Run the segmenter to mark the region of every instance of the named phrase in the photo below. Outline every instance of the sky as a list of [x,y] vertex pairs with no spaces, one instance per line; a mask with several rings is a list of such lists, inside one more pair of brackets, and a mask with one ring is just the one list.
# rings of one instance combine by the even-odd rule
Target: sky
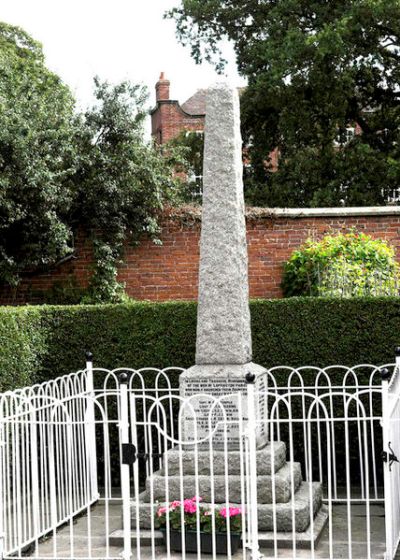
[[[155,103],[154,86],[162,70],[171,82],[170,97],[182,103],[198,89],[222,79],[209,64],[196,65],[191,58],[189,49],[179,45],[175,35],[174,21],[163,19],[163,12],[178,4],[180,0],[0,0],[0,20],[23,28],[43,45],[47,66],[58,74],[70,86],[82,109],[92,103],[92,85],[94,75],[113,83],[126,79],[136,83],[142,83],[148,86],[150,95],[150,106]],[[223,51],[229,62],[225,79],[234,85],[242,86],[245,82],[238,76],[231,45],[225,44]]]

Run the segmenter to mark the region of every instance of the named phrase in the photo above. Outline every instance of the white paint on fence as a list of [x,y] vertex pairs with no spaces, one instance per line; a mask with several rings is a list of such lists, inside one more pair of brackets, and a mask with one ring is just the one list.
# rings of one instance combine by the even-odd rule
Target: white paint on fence
[[[232,419],[229,406],[224,409],[224,394],[213,399],[222,412],[217,426],[212,420],[188,441],[180,439],[184,408],[192,406],[179,395],[178,378],[183,370],[178,368],[134,370],[92,370],[90,364],[86,370],[41,385],[0,395],[0,531],[5,535],[0,544],[3,558],[23,558],[25,547],[34,546],[33,557],[41,558],[44,536],[51,537],[51,551],[44,555],[50,558],[118,558],[114,545],[119,541],[126,560],[134,553],[138,559],[148,550],[154,559],[163,536],[157,529],[155,515],[159,504],[201,495],[211,508],[214,529],[216,509],[234,504],[242,508],[243,559],[247,549],[256,557],[260,546],[268,545],[274,558],[278,558],[282,545],[294,558],[300,546],[308,546],[311,559],[315,556],[335,559],[335,507],[344,507],[349,558],[357,558],[359,545],[354,539],[354,511],[362,505],[365,516],[365,547],[363,558],[378,558],[371,536],[371,506],[382,502],[381,421],[385,446],[390,442],[394,451],[400,434],[398,428],[399,376],[397,368],[390,382],[380,383],[380,368],[369,365],[324,368],[270,368],[258,384],[236,394],[240,413]],[[387,559],[392,560],[398,542],[400,513],[398,464],[385,464],[385,500],[387,535]],[[104,508],[103,552],[98,553],[98,537],[94,535],[92,505],[99,496]],[[233,422],[240,436],[238,449],[228,451],[228,440],[222,448],[215,441],[216,430],[226,435]],[[110,513],[111,503],[123,500],[123,532],[113,533]],[[120,466],[121,443],[129,443],[135,446],[137,461]],[[327,546],[322,553],[317,547],[315,539],[325,521]],[[84,512],[86,521],[84,534],[76,531],[75,517]],[[261,450],[256,449],[256,435],[262,431],[269,444]],[[249,409],[247,422],[242,421],[242,409],[250,403],[257,408]],[[128,374],[128,384],[119,384],[120,373]],[[67,544],[58,533],[61,525],[68,535]],[[214,530],[211,547],[215,554],[217,544]],[[167,539],[167,556],[172,557],[171,542]],[[186,546],[187,534],[181,532],[181,545]],[[228,538],[226,553],[231,556],[231,544]],[[203,542],[196,531],[197,547]],[[167,531],[172,529],[167,518]],[[382,395],[384,412],[380,410]]]

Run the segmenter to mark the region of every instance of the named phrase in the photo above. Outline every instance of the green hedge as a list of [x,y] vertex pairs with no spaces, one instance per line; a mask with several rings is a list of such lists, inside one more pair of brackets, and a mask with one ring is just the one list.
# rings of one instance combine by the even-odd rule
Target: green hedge
[[36,376],[41,371],[46,352],[46,332],[42,325],[42,312],[40,308],[27,307],[25,308],[0,308],[0,391],[31,384]]
[[[175,366],[187,367],[194,363],[196,316],[196,304],[192,302],[178,302],[158,303],[135,302],[130,304],[91,306],[47,306],[14,308],[6,307],[0,308],[0,390],[35,382],[82,368],[84,364],[84,351],[89,348],[94,354],[95,365],[108,368],[123,366],[139,367],[150,366],[158,367]],[[282,300],[258,300],[251,302],[254,361],[265,366],[284,364],[293,366],[308,365],[326,366],[332,364],[354,365],[358,363],[380,364],[393,361],[393,348],[400,343],[400,298],[321,299],[317,298],[290,298]]]

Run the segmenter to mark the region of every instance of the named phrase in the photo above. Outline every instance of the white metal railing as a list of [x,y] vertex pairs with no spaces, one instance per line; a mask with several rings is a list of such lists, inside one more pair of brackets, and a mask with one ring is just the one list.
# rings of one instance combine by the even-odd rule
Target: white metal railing
[[[51,535],[53,542],[52,557],[76,555],[74,522],[77,515],[85,513],[87,517],[87,542],[84,548],[88,557],[92,554],[91,528],[94,522],[91,507],[100,498],[105,508],[105,535],[111,533],[109,503],[121,500],[121,471],[127,468],[120,466],[121,444],[130,428],[129,419],[121,423],[121,405],[119,375],[124,372],[129,374],[129,387],[132,392],[141,391],[140,386],[144,376],[153,379],[153,393],[156,397],[167,392],[172,394],[170,375],[181,372],[183,368],[168,368],[164,371],[151,368],[142,370],[120,369],[113,370],[93,369],[90,354],[85,369],[38,385],[0,394],[0,558],[12,555],[23,556],[29,546],[33,546],[37,558],[42,538]],[[69,543],[67,547],[58,536],[57,528],[69,526]],[[110,545],[108,537],[105,543],[105,556],[110,558]]]
[[[381,558],[371,535],[371,527],[374,522],[371,506],[382,499],[382,485],[380,419],[381,384],[378,367],[366,365],[355,368],[333,367],[325,370],[317,368],[274,368],[258,379],[255,391],[255,420],[253,429],[249,429],[252,396],[237,394],[237,410],[247,411],[247,421],[236,426],[243,436],[243,448],[237,452],[234,462],[229,452],[227,434],[233,426],[229,416],[232,405],[232,395],[218,398],[209,395],[209,430],[207,436],[196,434],[189,440],[182,438],[185,415],[178,416],[177,437],[171,437],[169,410],[172,399],[175,411],[189,407],[195,419],[197,409],[189,403],[206,395],[195,395],[185,400],[179,395],[155,397],[144,389],[139,398],[147,400],[146,414],[137,411],[131,424],[148,435],[142,445],[151,452],[147,473],[147,502],[136,492],[132,497],[137,510],[133,525],[136,540],[140,543],[140,528],[148,529],[155,535],[154,513],[157,501],[163,504],[176,499],[180,500],[192,493],[203,495],[212,503],[239,503],[246,513],[243,523],[245,548],[257,548],[259,543],[272,547],[272,557],[279,557],[279,547],[291,548],[291,554],[296,554],[299,532],[319,533],[322,523],[328,523],[325,539],[327,552],[320,557],[335,558],[337,533],[333,522],[335,504],[345,506],[343,523],[346,529],[346,552],[349,558],[359,557],[360,544],[354,536],[356,517],[364,516],[364,558]],[[287,478],[289,498],[284,496],[279,476],[265,481],[261,487],[256,484],[257,475],[266,477],[265,465],[261,464],[248,439],[253,432],[259,440],[269,441],[263,459],[273,465],[278,458],[273,442],[285,443],[287,464],[282,467]],[[306,522],[299,517],[297,494],[299,487],[308,512]],[[225,434],[222,452],[215,445],[217,426]],[[219,407],[224,411],[216,425],[213,420],[212,408]],[[223,471],[215,469],[218,453],[222,454]],[[265,541],[254,538],[261,531],[269,534]],[[315,541],[308,539],[312,558],[315,553]],[[162,466],[165,481],[160,490],[160,470]],[[151,513],[146,520],[142,509],[147,505]],[[226,483],[221,491],[221,471]],[[316,505],[321,497],[325,505],[320,508]],[[258,518],[258,506],[261,512],[259,523],[253,521]],[[191,465],[186,464],[189,452]],[[188,472],[193,476],[191,486]],[[194,421],[194,429],[201,424]],[[176,479],[168,477],[172,471]],[[260,490],[258,500],[253,497]],[[266,486],[270,494],[265,496]]]
[[386,535],[386,559],[391,560],[394,558],[400,541],[400,470],[398,460],[400,457],[400,354],[396,359],[396,367],[391,375],[388,369],[383,370],[382,394],[382,410],[383,446],[385,503]]
[[[318,557],[333,559],[344,554],[336,550],[335,507],[343,508],[347,558],[358,558],[360,545],[354,537],[354,516],[363,513],[365,541],[362,558],[373,559],[380,557],[370,531],[373,521],[372,508],[383,501],[382,448],[399,436],[397,424],[400,387],[395,364],[385,366],[393,374],[390,382],[381,382],[381,368],[372,365],[289,368],[282,366],[268,369],[243,391],[221,396],[198,394],[184,399],[179,390],[179,377],[183,368],[108,369],[94,368],[89,358],[85,370],[33,387],[0,395],[0,533],[4,534],[0,556],[21,558],[30,544],[34,547],[32,555],[37,558],[119,558],[119,549],[114,546],[111,507],[118,503],[122,514],[121,544],[125,560],[134,552],[139,560],[143,546],[149,546],[152,558],[156,558],[162,535],[157,529],[157,507],[201,495],[210,508],[214,530],[218,508],[234,504],[241,508],[243,559],[248,549],[257,558],[259,545],[268,547],[272,556],[278,559],[280,547],[290,548],[294,558],[299,548],[298,536],[319,534],[323,525],[327,524],[323,549],[318,551]],[[400,502],[389,498],[400,488],[398,471],[390,470],[385,465],[385,504],[388,528],[386,536],[387,560],[392,560],[398,540],[397,526],[400,521]],[[96,517],[91,506],[97,502],[102,508],[101,552],[94,527]],[[85,514],[83,528],[76,529],[77,514]],[[317,553],[314,539],[309,537],[310,558]],[[165,529],[169,535],[172,527],[168,513]],[[171,542],[166,539],[167,557],[172,554]],[[182,530],[180,539],[184,550],[186,533]],[[187,439],[188,416],[193,430]],[[199,556],[201,543],[198,530],[196,536]],[[226,553],[231,556],[231,544],[228,538]],[[212,552],[217,551],[213,529]],[[196,513],[196,527],[200,526],[200,516]],[[232,433],[238,435],[232,448]]]
[[[281,366],[270,368],[258,380],[258,387],[261,397],[258,403],[258,416],[263,416],[267,419],[260,428],[266,435],[267,439],[272,438],[269,432],[275,424],[275,439],[287,441],[289,430],[294,429],[296,441],[301,441],[301,455],[296,453],[296,459],[302,463],[305,478],[308,479],[310,472],[307,456],[308,438],[306,427],[310,408],[313,412],[313,437],[319,461],[314,467],[314,474],[321,481],[325,480],[323,464],[323,458],[327,454],[325,433],[328,428],[330,435],[332,470],[332,485],[333,499],[338,502],[347,500],[347,496],[343,496],[343,489],[346,484],[343,468],[345,457],[345,452],[342,445],[346,427],[350,427],[349,437],[357,448],[352,457],[357,457],[359,472],[354,474],[352,481],[359,494],[353,500],[363,500],[366,496],[366,486],[364,478],[365,451],[363,447],[362,428],[367,427],[368,461],[372,478],[369,499],[380,501],[383,497],[383,485],[381,463],[382,438],[381,429],[381,368],[370,364],[361,364],[350,368],[339,365],[330,366],[323,368],[308,366],[296,368]],[[383,366],[391,372],[395,368],[394,363]],[[316,398],[319,403],[317,407],[313,404]],[[342,466],[342,477],[338,470]],[[274,405],[274,415],[270,412]],[[289,429],[289,423],[295,425]],[[287,419],[290,411],[290,421]]]
[[86,371],[73,374],[39,385],[0,395],[0,493],[1,497],[0,532],[4,533],[3,550],[5,554],[21,553],[24,547],[43,536],[51,529],[64,523],[97,499],[96,488],[90,485],[90,477],[87,454],[89,449],[87,442],[93,439],[93,425],[88,414],[90,398],[90,373]]

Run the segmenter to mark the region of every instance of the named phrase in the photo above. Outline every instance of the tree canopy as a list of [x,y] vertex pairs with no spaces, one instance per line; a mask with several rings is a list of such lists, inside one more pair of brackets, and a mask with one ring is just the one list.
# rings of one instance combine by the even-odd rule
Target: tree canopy
[[178,195],[179,179],[172,176],[175,162],[180,162],[180,151],[170,149],[165,158],[144,136],[147,94],[143,87],[125,82],[114,86],[95,79],[95,106],[82,113],[77,112],[72,94],[59,77],[46,68],[41,45],[19,28],[0,23],[0,281],[16,287],[22,272],[48,267],[72,252],[74,235],[79,227],[84,227],[93,239],[95,265],[90,291],[90,301],[112,301],[119,297],[121,290],[116,281],[117,265],[122,255],[125,241],[137,242],[141,234],[147,233],[156,240],[158,228],[158,214],[164,203]]
[[[197,62],[204,58],[214,62],[219,70],[223,69],[219,48],[220,41],[226,38],[233,42],[239,70],[248,80],[248,86],[242,97],[242,121],[244,136],[248,143],[253,170],[248,183],[247,201],[262,205],[299,206],[337,205],[342,201],[347,205],[384,204],[400,184],[399,135],[400,123],[400,3],[396,0],[207,0],[182,0],[179,6],[168,14],[176,20],[178,36],[182,43],[190,45],[192,54]],[[274,173],[267,156],[276,146],[279,150],[279,170]]]
[[49,264],[66,255],[70,250],[71,231],[65,219],[71,203],[71,190],[68,185],[74,172],[74,147],[70,140],[74,130],[73,116],[74,101],[68,89],[59,78],[45,67],[41,45],[34,41],[21,29],[0,22],[0,278],[14,285],[21,270]]
[[180,196],[180,179],[173,174],[175,165],[182,163],[179,150],[170,149],[167,153],[162,154],[159,148],[144,140],[144,121],[147,113],[146,109],[147,93],[144,87],[124,82],[114,86],[95,79],[95,93],[97,104],[80,116],[81,124],[76,142],[79,159],[75,181],[77,195],[74,206],[76,223],[83,224],[92,233],[97,273],[93,276],[90,295],[91,301],[111,301],[117,299],[122,287],[116,282],[117,265],[122,257],[124,241],[137,243],[141,235],[148,234],[157,242],[159,229],[158,217],[165,201],[171,203]]

